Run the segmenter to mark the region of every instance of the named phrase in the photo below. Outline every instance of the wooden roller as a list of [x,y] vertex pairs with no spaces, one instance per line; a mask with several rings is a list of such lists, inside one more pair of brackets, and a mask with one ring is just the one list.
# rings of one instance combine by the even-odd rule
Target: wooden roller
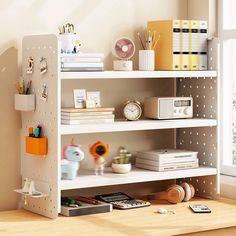
[[147,197],[151,200],[157,200],[161,199],[162,200],[166,200],[171,203],[175,204],[183,201],[184,197],[185,197],[185,193],[183,188],[179,185],[172,185],[165,191],[150,195]]

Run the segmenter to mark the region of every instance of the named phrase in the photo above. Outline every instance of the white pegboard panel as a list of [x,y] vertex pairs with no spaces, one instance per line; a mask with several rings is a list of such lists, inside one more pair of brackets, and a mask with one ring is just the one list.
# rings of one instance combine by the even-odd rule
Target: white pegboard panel
[[196,118],[205,118],[216,119],[217,117],[217,79],[216,77],[207,78],[203,77],[204,78],[188,78],[178,79],[177,82],[177,96],[183,97],[181,96],[193,97],[193,112],[194,110],[193,116]]
[[183,182],[191,183],[194,186],[195,190],[195,195],[201,197],[203,197],[211,199],[215,199],[219,197],[219,192],[218,187],[217,180],[216,176],[200,176],[202,177],[184,178],[177,181],[180,185]]
[[209,40],[208,41],[208,70],[215,70],[219,72],[219,63],[220,53],[219,40],[218,38],[214,38]]
[[[37,199],[29,198],[24,208],[33,212],[44,215],[51,218],[55,218],[58,216],[59,206],[59,184],[58,161],[60,150],[59,123],[58,125],[59,115],[60,87],[60,83],[58,83],[58,72],[59,58],[58,41],[56,35],[42,35],[38,36],[26,36],[23,40],[23,53],[22,66],[23,78],[25,81],[32,80],[32,89],[36,96],[36,108],[35,112],[22,112],[22,132],[21,141],[22,139],[21,152],[22,178],[30,178],[36,181],[46,182],[49,187],[49,197]],[[37,127],[37,125],[42,125],[42,135],[48,138],[48,154],[45,156],[38,156],[25,153],[25,137],[28,136],[28,127]],[[26,73],[27,67],[27,60],[31,56],[34,60],[34,71],[31,75]],[[41,57],[46,58],[48,71],[41,75],[39,70]],[[40,99],[44,83],[48,88],[48,100],[45,102]]]
[[216,127],[206,127],[202,128],[196,128],[178,129],[177,131],[177,135],[176,144],[177,148],[191,150],[196,151],[198,152],[199,164],[202,166],[213,167],[217,168],[218,166],[217,140],[217,135],[216,131],[217,131]]
[[[189,96],[193,97],[193,116],[197,118],[205,118],[218,119],[218,109],[219,99],[217,95],[219,82],[217,77],[209,77],[193,78],[188,78],[178,79],[176,83],[176,96]],[[214,167],[219,169],[219,148],[217,145],[217,137],[219,128],[217,127],[188,128],[184,129],[178,129],[176,135],[176,148],[198,151],[199,164],[203,166]],[[218,197],[219,191],[219,172],[217,175],[191,178],[184,180],[192,183],[196,189],[197,195],[212,198]],[[218,39],[208,40],[208,70],[218,70],[219,66],[219,46]]]

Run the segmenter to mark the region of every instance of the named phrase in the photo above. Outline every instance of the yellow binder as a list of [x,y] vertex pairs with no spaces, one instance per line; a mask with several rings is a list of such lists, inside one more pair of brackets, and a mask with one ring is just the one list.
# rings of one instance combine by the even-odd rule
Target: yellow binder
[[152,32],[156,31],[156,35],[160,35],[160,38],[155,49],[155,69],[158,70],[180,70],[180,20],[166,20],[162,21],[149,21],[147,25],[148,30]]
[[181,38],[181,50],[180,65],[180,69],[183,70],[189,70],[190,68],[189,64],[190,60],[190,49],[189,36],[190,38],[189,30],[190,26],[189,24],[189,20],[181,20],[180,25],[181,23],[181,28],[180,26],[181,32],[180,36]]
[[194,20],[191,20],[190,23],[190,70],[199,70],[199,32],[198,34],[199,28],[199,22]]

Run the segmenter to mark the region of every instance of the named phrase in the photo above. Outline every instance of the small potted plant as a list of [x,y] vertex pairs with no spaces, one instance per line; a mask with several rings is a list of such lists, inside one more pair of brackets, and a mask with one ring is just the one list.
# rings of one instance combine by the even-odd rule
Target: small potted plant
[[114,157],[114,159],[112,163],[112,170],[114,173],[118,173],[122,174],[130,172],[131,168],[130,157],[132,156],[130,152],[128,152],[128,150],[123,147],[121,147],[118,149],[118,153],[116,157]]

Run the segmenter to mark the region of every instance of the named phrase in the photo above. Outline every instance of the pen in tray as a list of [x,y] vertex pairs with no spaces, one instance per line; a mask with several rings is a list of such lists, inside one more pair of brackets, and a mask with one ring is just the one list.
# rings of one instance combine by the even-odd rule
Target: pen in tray
[[75,198],[77,199],[76,200],[90,204],[97,205],[101,203],[97,200],[92,198],[90,198],[79,196]]

